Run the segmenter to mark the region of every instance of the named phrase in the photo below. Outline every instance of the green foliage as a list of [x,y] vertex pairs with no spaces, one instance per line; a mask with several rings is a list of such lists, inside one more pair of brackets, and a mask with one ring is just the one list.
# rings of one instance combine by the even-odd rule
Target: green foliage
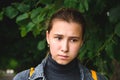
[[[119,1],[116,2],[112,0],[107,0],[103,1],[99,0],[91,0],[93,1],[85,0],[33,0],[35,1],[29,0],[22,0],[22,2],[20,3],[13,3],[7,7],[2,9],[4,10],[0,12],[0,20],[2,20],[4,15],[8,16],[11,19],[16,19],[16,23],[21,27],[19,27],[20,31],[22,37],[26,37],[29,33],[31,33],[36,37],[38,36],[43,37],[39,40],[38,44],[37,49],[41,51],[47,50],[46,46],[47,46],[45,39],[45,33],[43,33],[46,29],[47,26],[46,25],[47,21],[54,12],[60,8],[65,7],[73,8],[77,9],[83,13],[85,17],[87,23],[87,27],[85,43],[84,44],[80,50],[80,54],[79,57],[82,62],[84,62],[87,58],[88,60],[93,62],[89,64],[92,65],[97,69],[95,70],[97,70],[105,75],[109,76],[112,74],[112,70],[113,66],[110,66],[113,60],[116,59],[120,61],[120,56],[117,56],[119,55],[114,53],[119,53],[117,47],[120,48],[119,44],[120,38],[120,16],[119,14],[120,10]],[[34,54],[36,59],[38,54]],[[88,64],[86,60],[85,64]],[[27,54],[25,53],[25,55],[29,55]]]
[[0,12],[0,22],[3,18],[3,12]]
[[120,22],[116,25],[115,32],[120,38]]
[[39,15],[42,8],[40,7],[37,8],[31,11],[31,16],[30,17],[34,23],[38,23],[39,22],[38,19],[38,15]]
[[39,3],[45,4],[49,4],[48,5],[52,3],[53,0],[40,0]]
[[66,7],[70,7],[75,8],[76,7],[76,3],[79,1],[76,0],[65,0],[64,3]]
[[17,67],[18,63],[16,60],[12,59],[9,61],[9,68],[14,69]]
[[[29,14],[28,13],[24,13],[24,14],[18,16],[16,20],[16,21],[19,25],[21,20],[22,21],[28,18],[29,18]],[[21,24],[22,24],[22,23],[21,22]]]
[[114,48],[112,47],[114,47],[113,43],[108,43],[110,44],[106,45],[105,50],[107,54],[109,57],[109,58],[113,59],[114,57]]
[[81,0],[80,5],[79,3],[79,8],[80,12],[83,12],[88,11],[88,0]]
[[5,7],[5,11],[4,11],[7,16],[12,19],[17,16],[18,12],[14,7],[10,6],[9,5],[6,9]]
[[109,17],[111,22],[115,23],[116,22],[120,21],[120,15],[119,14],[120,10],[120,6],[117,6],[113,7],[110,11],[110,17]]
[[30,5],[27,5],[23,3],[13,3],[12,6],[14,6],[19,12],[23,13],[29,11],[30,7]]
[[43,50],[45,48],[46,44],[46,40],[41,41],[39,42],[37,47],[39,50]]

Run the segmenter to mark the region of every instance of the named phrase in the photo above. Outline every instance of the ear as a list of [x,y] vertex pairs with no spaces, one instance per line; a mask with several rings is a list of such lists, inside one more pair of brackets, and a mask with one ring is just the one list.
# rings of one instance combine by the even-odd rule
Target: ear
[[49,34],[47,30],[46,32],[46,38],[48,45],[49,43]]

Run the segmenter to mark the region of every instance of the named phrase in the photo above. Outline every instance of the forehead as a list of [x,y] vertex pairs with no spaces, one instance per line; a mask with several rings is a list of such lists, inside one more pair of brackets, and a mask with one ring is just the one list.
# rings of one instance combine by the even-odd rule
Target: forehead
[[62,20],[54,20],[52,26],[52,28],[50,32],[53,33],[63,34],[70,35],[74,35],[81,36],[82,34],[82,26],[81,28],[82,25],[75,22],[71,22],[73,21],[69,22]]

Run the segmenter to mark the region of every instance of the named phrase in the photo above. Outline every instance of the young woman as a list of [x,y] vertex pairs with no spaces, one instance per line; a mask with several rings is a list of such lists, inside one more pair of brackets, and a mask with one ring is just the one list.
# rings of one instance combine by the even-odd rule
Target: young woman
[[[77,58],[79,54],[78,55],[79,50],[81,47],[83,43],[85,30],[85,22],[84,18],[79,11],[74,10],[72,9],[64,8],[62,9],[61,9],[54,14],[52,16],[49,22],[48,28],[46,32],[46,39],[50,49],[49,54],[42,62],[42,63],[38,65],[35,69],[34,74],[33,72],[32,76],[29,76],[30,70],[26,70],[17,74],[14,78],[13,80],[93,80],[93,78],[91,74],[90,70],[87,69],[87,68],[80,64],[79,60]],[[97,72],[97,80],[105,80],[105,78],[99,74]]]

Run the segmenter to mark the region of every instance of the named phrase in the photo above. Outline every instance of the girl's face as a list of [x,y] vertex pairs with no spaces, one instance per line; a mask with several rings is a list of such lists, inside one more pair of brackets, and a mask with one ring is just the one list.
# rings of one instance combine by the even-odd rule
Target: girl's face
[[50,54],[52,55],[52,59],[56,61],[58,64],[65,65],[69,63],[75,58],[77,57],[78,53],[79,50],[82,45],[83,42],[82,37],[82,28],[80,24],[73,22],[68,22],[61,20],[54,20],[52,28],[49,33],[47,31],[46,34],[46,38],[48,43],[50,47]]

